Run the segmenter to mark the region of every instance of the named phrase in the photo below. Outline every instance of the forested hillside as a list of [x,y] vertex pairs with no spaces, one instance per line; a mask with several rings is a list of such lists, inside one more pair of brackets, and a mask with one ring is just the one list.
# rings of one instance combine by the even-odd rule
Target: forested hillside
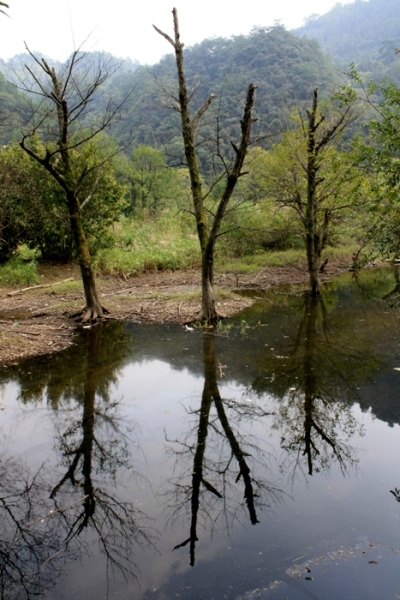
[[[307,39],[300,39],[280,26],[270,28],[256,28],[247,36],[239,36],[228,39],[220,38],[206,40],[185,51],[185,63],[188,83],[194,93],[192,111],[196,110],[212,94],[217,94],[218,100],[212,104],[212,110],[208,118],[208,126],[214,129],[217,116],[223,137],[234,140],[240,127],[239,122],[242,111],[243,96],[249,83],[258,85],[256,109],[260,129],[271,131],[278,128],[282,113],[282,106],[309,98],[314,87],[318,85],[322,93],[333,90],[337,75],[331,61],[324,55],[316,41]],[[172,147],[176,144],[180,147],[179,115],[173,110],[176,101],[170,96],[176,93],[176,71],[173,54],[168,54],[152,68],[142,66],[133,73],[123,73],[112,81],[113,91],[122,97],[132,90],[129,100],[125,105],[120,122],[113,127],[113,134],[129,146],[130,142]],[[110,90],[104,86],[103,94],[106,98]],[[166,51],[170,50],[166,42]]]
[[[256,28],[247,36],[239,36],[228,39],[218,38],[205,41],[185,50],[185,58],[188,83],[194,93],[192,110],[196,110],[212,94],[217,94],[218,101],[214,102],[207,121],[208,135],[214,137],[217,118],[223,140],[235,140],[239,130],[243,96],[249,83],[258,85],[256,110],[259,121],[259,129],[270,132],[279,128],[282,115],[282,107],[309,98],[314,87],[318,86],[322,93],[333,90],[338,76],[329,58],[323,53],[315,40],[301,39],[279,26],[270,28]],[[173,54],[167,54],[160,62],[152,67],[140,66],[131,61],[125,62],[100,90],[91,110],[101,113],[111,96],[115,105],[126,98],[117,120],[110,131],[127,150],[139,144],[146,144],[168,149],[169,153],[179,155],[181,151],[181,138],[178,113],[173,110],[175,101],[171,96],[176,90],[176,78]],[[9,118],[11,113],[19,113],[17,90],[9,86],[7,101],[0,101],[0,112],[3,130],[1,136],[4,143],[11,134],[10,125],[17,117]],[[9,77],[22,74],[29,55],[22,55],[11,61],[13,69],[7,71]],[[109,56],[110,63],[119,61]],[[97,53],[93,53],[93,61],[97,60]],[[166,54],[170,50],[166,42]]]
[[0,72],[0,147],[14,139],[18,139],[20,135],[22,123],[29,117],[29,107],[27,98],[23,94],[19,93],[15,85],[6,80]]
[[333,9],[323,16],[311,16],[304,26],[294,31],[296,35],[318,39],[323,49],[331,54],[335,62],[345,68],[351,63],[355,63],[360,72],[378,79],[386,75],[398,82],[400,81],[400,55],[396,54],[396,49],[400,47],[400,8],[398,0],[358,0],[347,5],[336,4]]

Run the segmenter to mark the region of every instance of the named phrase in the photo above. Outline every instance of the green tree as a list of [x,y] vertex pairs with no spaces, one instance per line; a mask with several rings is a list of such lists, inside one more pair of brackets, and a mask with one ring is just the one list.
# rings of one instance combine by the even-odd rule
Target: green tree
[[[30,53],[35,62],[36,68],[27,67],[31,82],[27,90],[41,99],[32,118],[32,128],[24,135],[20,144],[23,150],[49,173],[63,190],[65,203],[67,207],[73,240],[80,267],[86,303],[82,316],[82,321],[93,320],[103,316],[107,312],[101,303],[97,292],[88,241],[83,224],[83,207],[90,202],[98,184],[98,178],[96,174],[88,190],[85,186],[105,161],[95,165],[84,160],[77,165],[74,161],[74,152],[86,145],[108,125],[119,108],[111,102],[103,113],[102,118],[83,128],[82,122],[87,115],[90,103],[97,90],[107,79],[115,68],[109,63],[103,63],[101,59],[95,64],[85,62],[87,55],[78,49],[71,56],[62,69],[57,71],[44,58],[40,60]],[[45,152],[38,151],[32,142],[38,132],[42,133],[45,146]]]
[[188,92],[184,68],[183,45],[180,40],[179,23],[176,9],[173,9],[174,33],[174,39],[155,27],[156,31],[162,35],[174,47],[178,80],[178,99],[174,100],[181,117],[181,128],[184,146],[184,150],[191,181],[192,209],[195,217],[198,236],[200,245],[202,262],[201,280],[202,292],[202,302],[201,309],[198,319],[209,324],[214,324],[218,319],[215,303],[214,284],[214,264],[215,248],[224,216],[235,187],[239,178],[243,173],[243,166],[250,140],[250,132],[253,121],[252,111],[256,86],[250,84],[248,88],[243,118],[241,122],[241,137],[239,146],[232,144],[235,151],[235,156],[233,164],[228,164],[221,156],[221,160],[224,170],[219,179],[225,178],[225,185],[210,224],[207,208],[205,201],[207,195],[203,191],[203,184],[199,164],[196,142],[196,129],[200,120],[211,104],[215,96],[211,95],[192,118],[188,104],[192,95]]
[[319,292],[319,274],[321,255],[328,241],[333,223],[343,216],[344,210],[353,207],[357,199],[361,197],[363,191],[360,187],[361,175],[355,167],[351,153],[340,152],[338,148],[342,133],[354,120],[354,95],[351,91],[342,100],[343,104],[338,102],[326,107],[326,112],[319,106],[317,89],[314,89],[312,107],[293,118],[293,128],[283,134],[282,141],[274,146],[267,155],[263,185],[266,194],[271,197],[282,207],[289,207],[295,211],[304,239],[310,283],[310,294],[316,296]]
[[175,172],[167,164],[162,151],[140,143],[132,152],[128,170],[128,206],[124,212],[131,213],[142,210],[156,211],[164,207],[166,201],[175,197],[177,180]]
[[[14,254],[21,243],[26,243],[32,248],[40,250],[42,258],[47,261],[68,262],[73,259],[73,243],[69,217],[62,189],[53,177],[35,161],[22,151],[19,145],[16,144],[0,151],[0,261],[4,262]],[[109,237],[109,225],[118,218],[124,205],[124,187],[116,182],[112,164],[107,160],[102,166],[94,169],[84,185],[84,190],[91,191],[97,178],[96,188],[89,202],[82,207],[83,226],[92,252],[106,244]],[[87,165],[97,165],[109,148],[104,149],[98,141],[93,140],[82,151],[74,150],[73,155],[74,163],[79,166],[84,160]],[[38,153],[44,153],[45,149],[40,139],[30,141]]]
[[[370,105],[374,107],[377,116],[369,122],[370,136],[370,145],[362,145],[360,152],[360,159],[363,167],[371,174],[372,192],[369,203],[372,219],[372,225],[370,229],[372,242],[379,252],[388,257],[397,257],[400,249],[400,87],[391,82],[385,82],[379,85],[372,84],[364,88],[364,97]],[[377,97],[381,97],[381,101],[376,101]]]

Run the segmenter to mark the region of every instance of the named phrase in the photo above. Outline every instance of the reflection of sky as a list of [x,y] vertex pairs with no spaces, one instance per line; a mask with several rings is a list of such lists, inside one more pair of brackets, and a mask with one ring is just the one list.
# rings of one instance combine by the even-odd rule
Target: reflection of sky
[[[153,526],[162,533],[157,547],[161,554],[138,554],[137,561],[142,573],[141,582],[142,590],[154,590],[164,586],[178,594],[181,586],[210,586],[221,598],[231,584],[238,593],[264,585],[269,581],[279,578],[295,559],[303,557],[298,563],[366,539],[384,545],[398,545],[400,508],[388,491],[400,483],[400,467],[399,463],[400,437],[399,425],[392,428],[354,407],[353,411],[358,421],[364,425],[365,437],[352,437],[351,444],[359,450],[359,470],[343,477],[334,463],[328,475],[322,473],[306,479],[301,474],[291,486],[272,461],[268,478],[285,488],[287,495],[284,501],[272,507],[271,513],[259,513],[260,524],[251,527],[244,509],[239,515],[240,523],[235,524],[228,535],[222,518],[217,521],[213,539],[200,528],[194,569],[189,568],[187,547],[172,552],[172,548],[187,535],[190,520],[177,524],[173,531],[166,529],[162,496],[157,499],[149,492],[149,487],[134,478],[123,483],[132,487],[132,499],[154,519]],[[124,421],[134,420],[137,424],[135,440],[141,448],[133,452],[135,469],[149,480],[154,491],[162,490],[170,475],[171,459],[166,453],[165,432],[169,439],[175,439],[187,432],[197,419],[185,412],[200,405],[203,381],[184,370],[174,371],[165,361],[148,361],[126,365],[112,396],[121,401],[120,413]],[[2,414],[4,423],[12,434],[7,439],[8,453],[20,455],[21,449],[29,463],[37,464],[37,457],[42,451],[44,460],[51,453],[52,433],[44,402],[34,410],[17,405],[15,385],[11,384],[4,389],[6,408]],[[85,565],[85,573],[91,572],[94,577],[82,579],[79,566],[71,563],[71,572],[64,587],[93,600],[101,589],[101,570],[93,557]],[[273,417],[266,417],[264,421],[244,425],[244,431],[260,436],[260,446],[275,447],[275,459],[280,461],[279,432],[271,429]],[[227,387],[219,386],[222,397],[240,401],[244,396],[242,388],[236,388],[232,382]],[[17,414],[18,428],[11,426],[12,414]],[[268,398],[268,407],[272,408],[272,399]]]
[[45,458],[52,449],[54,432],[53,424],[45,402],[34,405],[24,405],[18,401],[19,388],[14,382],[1,384],[3,405],[0,413],[1,443],[7,456],[24,459],[28,458],[31,466],[39,468]]

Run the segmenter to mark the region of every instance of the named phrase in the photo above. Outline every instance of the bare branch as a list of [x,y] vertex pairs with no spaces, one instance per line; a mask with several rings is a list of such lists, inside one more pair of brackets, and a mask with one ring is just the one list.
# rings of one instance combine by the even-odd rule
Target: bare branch
[[[1,1],[0,3],[0,7],[9,8],[9,5],[4,2]],[[5,11],[0,8],[0,13],[1,13],[7,16],[8,18],[9,16]]]
[[153,28],[162,36],[175,48],[175,44],[171,37],[158,28],[153,24]]
[[198,111],[192,120],[192,124],[193,128],[195,128],[198,122],[209,107],[214,99],[216,98],[216,94],[211,94],[207,101],[205,103]]

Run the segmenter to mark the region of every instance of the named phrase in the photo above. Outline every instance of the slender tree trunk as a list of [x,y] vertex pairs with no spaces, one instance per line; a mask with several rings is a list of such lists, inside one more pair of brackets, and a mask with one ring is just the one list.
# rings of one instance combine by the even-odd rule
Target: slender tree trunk
[[317,198],[316,197],[318,161],[315,138],[315,134],[319,124],[317,121],[317,105],[318,101],[317,90],[315,88],[314,93],[312,109],[308,113],[307,152],[307,200],[305,220],[306,238],[306,248],[307,260],[310,282],[310,294],[314,297],[319,294],[318,257],[316,246],[318,242],[317,238],[316,209]]
[[205,250],[202,254],[202,279],[201,283],[202,289],[202,296],[201,311],[199,317],[199,319],[208,323],[211,324],[215,323],[218,319],[217,312],[215,306],[214,279],[214,251],[210,249],[208,243]]
[[85,297],[86,305],[82,319],[83,321],[92,320],[102,316],[107,312],[102,305],[99,299],[97,292],[95,278],[91,263],[91,259],[88,245],[82,222],[80,207],[78,199],[72,193],[68,194],[67,203],[69,209],[71,229],[78,257]]
[[173,44],[175,51],[179,89],[179,98],[182,133],[186,158],[188,165],[197,231],[200,245],[202,260],[201,282],[202,294],[202,303],[199,320],[211,323],[215,322],[218,318],[215,308],[215,302],[213,274],[214,264],[213,247],[209,247],[209,232],[207,224],[207,217],[204,207],[201,178],[195,146],[193,121],[189,111],[189,96],[187,91],[184,68],[183,45],[180,41],[179,23],[176,8],[173,12],[175,40]]

